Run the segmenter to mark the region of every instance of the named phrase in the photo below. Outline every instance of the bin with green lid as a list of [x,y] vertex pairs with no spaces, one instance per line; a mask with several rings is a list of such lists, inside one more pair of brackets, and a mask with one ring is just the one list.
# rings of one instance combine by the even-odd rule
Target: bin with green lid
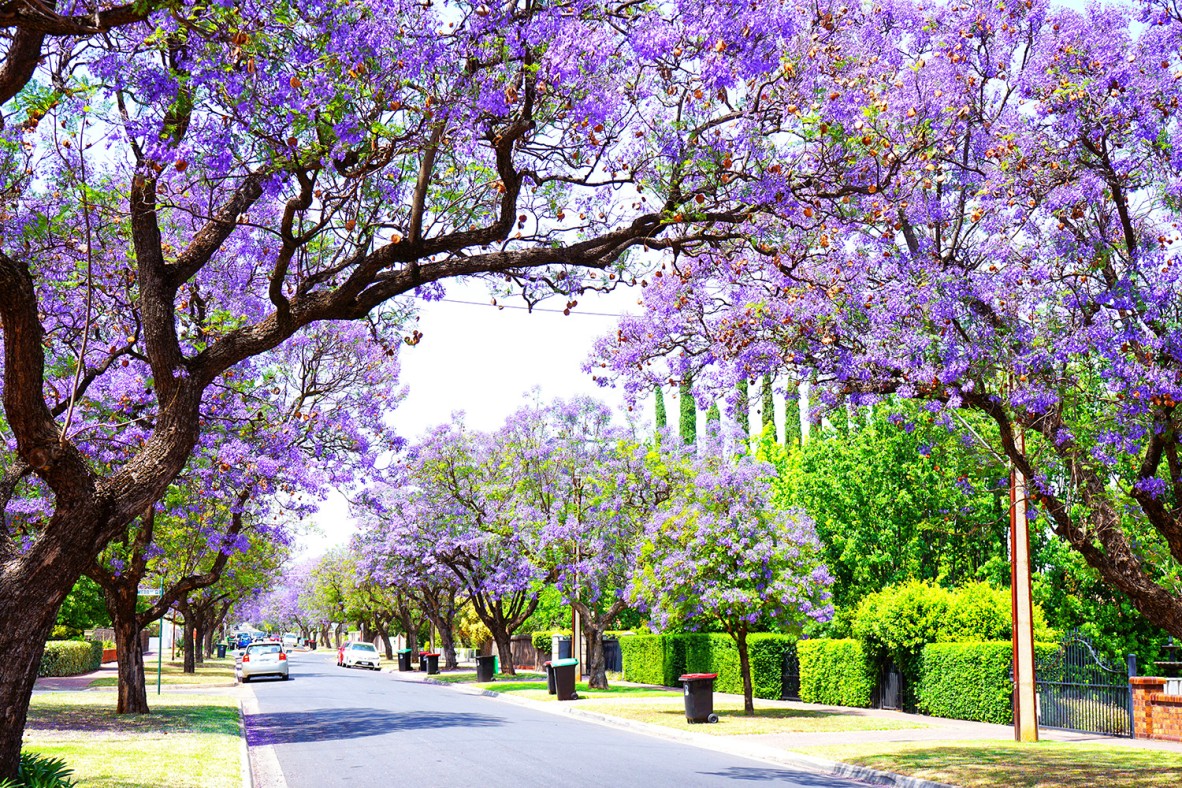
[[573,658],[556,660],[551,662],[551,669],[553,673],[556,692],[556,699],[560,701],[577,700],[578,696],[575,690],[578,664],[578,660]]
[[398,659],[398,670],[401,672],[408,672],[412,670],[411,658],[412,650],[410,649],[402,649],[397,651]]

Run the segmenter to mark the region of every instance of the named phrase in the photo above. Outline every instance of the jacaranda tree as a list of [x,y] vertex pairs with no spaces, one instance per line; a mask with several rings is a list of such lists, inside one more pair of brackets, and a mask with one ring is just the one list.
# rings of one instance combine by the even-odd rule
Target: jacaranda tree
[[161,497],[203,436],[202,403],[245,362],[279,346],[314,322],[365,320],[375,343],[393,346],[412,297],[439,298],[449,278],[474,274],[534,298],[631,281],[626,255],[634,249],[686,251],[745,242],[747,223],[779,191],[832,191],[765,156],[788,115],[784,91],[813,67],[799,58],[837,34],[834,12],[773,2],[736,7],[728,0],[691,0],[641,5],[623,0],[518,1],[497,3],[372,0],[327,5],[247,0],[229,3],[85,0],[65,5],[16,0],[0,11],[0,294],[3,335],[3,530],[0,555],[0,777],[14,777],[29,694],[56,608],[102,547]]
[[600,362],[639,393],[666,379],[691,374],[700,388],[733,391],[736,380],[787,369],[821,386],[822,404],[871,402],[889,394],[921,399],[955,429],[957,409],[970,409],[992,421],[993,448],[1031,480],[1031,498],[1052,529],[1149,620],[1182,637],[1182,597],[1175,579],[1182,556],[1182,469],[1178,405],[1182,398],[1182,266],[1178,262],[1182,148],[1178,147],[1182,25],[1175,4],[1091,5],[1082,12],[1037,0],[1021,2],[915,3],[906,0],[836,7],[821,25],[834,36],[815,39],[804,52],[785,51],[785,67],[810,75],[787,86],[781,165],[797,179],[831,166],[844,168],[845,194],[784,190],[775,212],[795,230],[756,220],[751,252],[738,256],[707,253],[671,261],[645,292],[647,315],[626,321],[601,345]]
[[746,453],[735,455],[726,448],[717,429],[711,427],[695,454],[675,445],[667,449],[667,463],[688,466],[687,480],[658,508],[649,520],[629,589],[632,598],[660,628],[718,625],[736,642],[743,684],[745,714],[754,715],[753,690],[747,634],[773,627],[796,633],[807,620],[828,621],[833,615],[828,589],[832,579],[822,562],[821,547],[811,520],[801,511],[778,509],[772,501],[773,467]]

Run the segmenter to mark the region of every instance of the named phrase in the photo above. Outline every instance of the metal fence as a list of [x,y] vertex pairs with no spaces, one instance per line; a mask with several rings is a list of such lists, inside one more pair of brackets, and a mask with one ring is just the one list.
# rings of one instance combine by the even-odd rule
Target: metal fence
[[1055,653],[1040,660],[1036,667],[1039,714],[1039,724],[1045,727],[1108,735],[1130,737],[1134,736],[1132,700],[1128,678],[1137,674],[1135,658],[1130,655],[1124,667],[1112,666],[1101,657],[1086,638],[1072,632]]

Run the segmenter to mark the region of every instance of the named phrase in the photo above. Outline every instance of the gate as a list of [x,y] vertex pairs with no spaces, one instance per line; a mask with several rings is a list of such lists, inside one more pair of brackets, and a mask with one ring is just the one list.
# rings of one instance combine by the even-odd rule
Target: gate
[[903,678],[901,672],[892,661],[882,669],[872,700],[872,706],[876,708],[896,710],[902,709],[902,700]]
[[794,647],[785,653],[782,668],[782,687],[781,700],[800,701],[800,681],[799,658]]
[[1056,652],[1039,660],[1036,666],[1036,685],[1038,694],[1039,724],[1044,727],[1115,736],[1133,737],[1133,714],[1129,678],[1136,674],[1135,659],[1130,656],[1126,667],[1116,667],[1104,661],[1086,638],[1074,632],[1069,634]]

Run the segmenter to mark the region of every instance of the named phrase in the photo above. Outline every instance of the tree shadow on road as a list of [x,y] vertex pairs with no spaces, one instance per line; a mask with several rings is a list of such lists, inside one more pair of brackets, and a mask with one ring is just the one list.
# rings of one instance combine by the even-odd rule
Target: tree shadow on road
[[493,727],[504,724],[504,719],[481,714],[420,711],[399,712],[369,708],[340,709],[334,708],[292,712],[246,715],[247,744],[254,746],[339,740],[381,735],[406,730],[419,730],[437,728]]
[[849,781],[814,773],[769,767],[731,767],[726,769],[712,772],[698,772],[703,775],[738,781],[752,782],[783,783],[804,788],[834,788],[852,785]]

